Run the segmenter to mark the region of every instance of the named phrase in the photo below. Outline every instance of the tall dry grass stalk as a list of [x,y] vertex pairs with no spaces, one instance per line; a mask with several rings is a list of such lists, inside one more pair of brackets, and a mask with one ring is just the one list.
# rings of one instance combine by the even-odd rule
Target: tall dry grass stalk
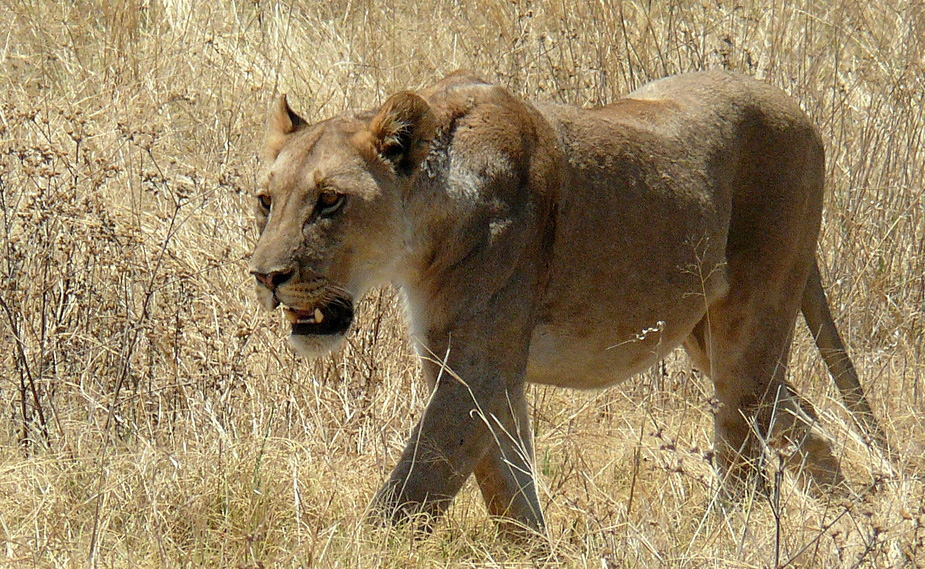
[[[560,565],[571,567],[859,567],[925,566],[925,463],[925,134],[925,11],[920,0],[723,2],[619,0],[531,2],[502,0],[376,3],[365,0],[203,3],[190,0],[2,1],[0,9],[0,174],[0,565],[7,567],[358,567]],[[280,320],[257,311],[245,265],[256,234],[249,217],[266,102],[283,90],[313,120],[351,107],[373,107],[395,89],[421,87],[459,66],[474,69],[528,97],[589,105],[604,103],[654,77],[696,69],[727,66],[765,79],[796,95],[825,133],[830,183],[820,257],[839,324],[897,451],[893,468],[857,441],[804,329],[799,328],[793,363],[794,382],[822,411],[823,422],[844,449],[846,469],[861,495],[854,500],[808,498],[786,477],[775,477],[777,493],[722,512],[709,460],[712,391],[681,355],[619,388],[595,393],[534,389],[532,395],[542,499],[548,515],[553,560],[533,560],[498,542],[473,489],[468,487],[430,540],[379,530],[361,522],[365,504],[393,461],[425,398],[391,290],[376,292],[362,304],[357,329],[341,352],[316,363],[295,359],[285,346]]]

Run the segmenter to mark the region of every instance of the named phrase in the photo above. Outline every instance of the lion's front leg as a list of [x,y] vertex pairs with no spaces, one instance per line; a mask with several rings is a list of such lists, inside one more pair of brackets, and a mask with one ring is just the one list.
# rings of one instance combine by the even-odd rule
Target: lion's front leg
[[[372,508],[375,514],[395,522],[401,522],[423,513],[428,518],[436,517],[444,512],[487,449],[489,440],[488,430],[475,411],[475,405],[459,385],[438,385],[421,419],[415,427],[398,463],[385,483],[373,499]],[[450,377],[447,382],[459,383]],[[425,518],[424,525],[431,521]]]
[[479,385],[468,384],[447,370],[437,383],[423,416],[414,430],[399,462],[386,482],[373,499],[372,508],[375,514],[399,523],[424,513],[423,525],[427,526],[431,519],[443,513],[468,477],[475,471],[490,511],[494,515],[512,519],[516,526],[542,532],[543,523],[532,475],[532,456],[523,384],[508,387],[501,378],[483,378]]
[[508,390],[508,409],[500,416],[495,415],[490,418],[492,439],[489,448],[475,468],[475,474],[489,513],[498,521],[503,532],[508,536],[517,537],[532,533],[543,533],[545,525],[536,490],[533,468],[534,461],[531,432],[524,389],[520,388]]

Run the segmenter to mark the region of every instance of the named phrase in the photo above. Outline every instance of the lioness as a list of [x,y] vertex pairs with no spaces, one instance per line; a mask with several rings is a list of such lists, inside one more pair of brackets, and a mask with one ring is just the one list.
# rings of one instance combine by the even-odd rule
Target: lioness
[[829,487],[844,482],[827,438],[819,432],[812,407],[794,394],[784,376],[796,317],[801,310],[848,406],[873,438],[884,440],[833,323],[814,258],[823,202],[824,150],[818,133],[796,103],[781,91],[738,74],[712,70],[654,81],[608,106],[591,109],[525,101],[471,74],[459,72],[418,93],[399,92],[374,111],[344,114],[310,126],[279,97],[269,119],[266,182],[257,194],[257,220],[261,235],[250,263],[261,305],[271,310],[282,303],[295,350],[310,356],[336,348],[353,322],[354,302],[372,287],[392,282],[405,292],[413,334],[432,396],[396,468],[372,502],[374,511],[396,520],[418,511],[439,516],[473,471],[491,514],[512,525],[542,532],[545,525],[536,494],[525,382],[591,389],[608,386],[649,367],[678,345],[684,345],[696,366],[713,379],[719,406],[715,418],[716,459],[727,488],[741,488],[754,473],[763,440],[798,446],[793,462],[809,480]]

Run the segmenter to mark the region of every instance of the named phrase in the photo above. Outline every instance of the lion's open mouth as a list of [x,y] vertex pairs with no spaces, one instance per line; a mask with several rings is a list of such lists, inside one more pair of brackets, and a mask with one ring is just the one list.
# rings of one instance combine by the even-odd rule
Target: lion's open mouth
[[344,334],[352,323],[354,311],[352,301],[347,298],[339,298],[331,302],[307,310],[284,307],[284,313],[287,319],[291,324],[291,334],[296,335],[329,335]]

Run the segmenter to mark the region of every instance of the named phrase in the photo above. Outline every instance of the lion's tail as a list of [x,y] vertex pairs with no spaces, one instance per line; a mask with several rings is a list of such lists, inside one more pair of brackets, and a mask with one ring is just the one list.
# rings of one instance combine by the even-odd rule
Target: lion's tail
[[858,426],[878,447],[889,455],[890,451],[889,443],[866,398],[856,370],[847,353],[846,348],[836,328],[822,284],[817,262],[814,261],[802,298],[801,310],[824,361],[833,377],[846,405]]

